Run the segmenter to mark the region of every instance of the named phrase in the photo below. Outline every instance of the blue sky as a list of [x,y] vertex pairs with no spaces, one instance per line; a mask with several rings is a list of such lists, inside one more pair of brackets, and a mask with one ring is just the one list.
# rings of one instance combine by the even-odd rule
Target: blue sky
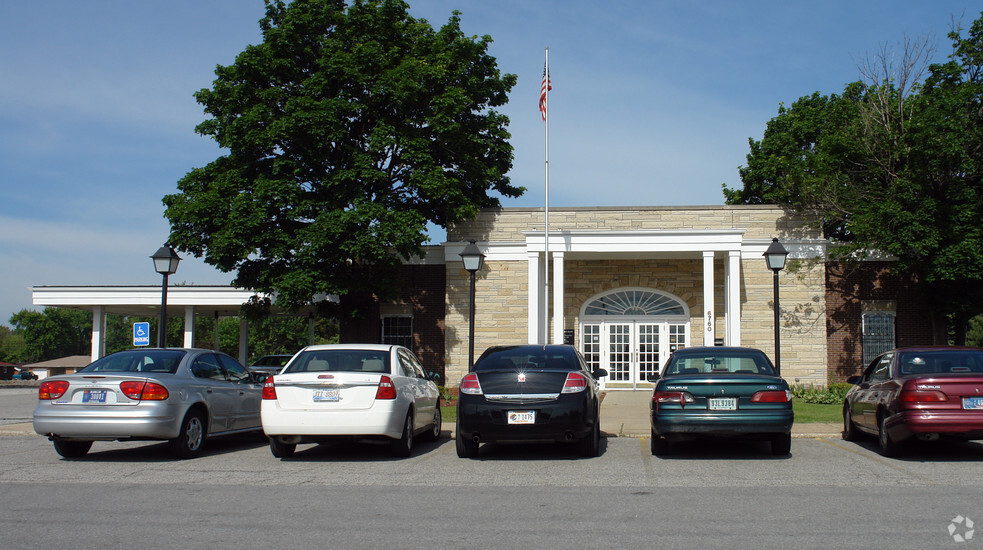
[[[536,109],[546,46],[550,48],[550,206],[722,205],[721,185],[740,186],[737,168],[745,163],[748,137],[758,139],[778,108],[812,92],[840,93],[846,83],[860,79],[858,64],[885,46],[897,48],[904,37],[934,36],[939,61],[950,52],[947,33],[954,18],[967,27],[983,10],[981,2],[885,0],[808,2],[703,0],[698,2],[543,0],[412,0],[410,13],[440,27],[455,9],[462,11],[462,29],[469,35],[491,35],[500,70],[519,76],[506,107],[515,154],[511,182],[529,189],[523,197],[503,201],[503,206],[542,206],[544,202],[544,126]],[[122,0],[0,2],[0,324],[31,303],[31,285],[160,284],[149,257],[169,236],[161,200],[191,168],[203,166],[221,154],[216,144],[192,131],[205,117],[192,93],[211,84],[216,64],[228,65],[247,44],[259,43],[262,0],[177,0],[153,2]],[[187,256],[171,283],[226,284],[233,278]]]

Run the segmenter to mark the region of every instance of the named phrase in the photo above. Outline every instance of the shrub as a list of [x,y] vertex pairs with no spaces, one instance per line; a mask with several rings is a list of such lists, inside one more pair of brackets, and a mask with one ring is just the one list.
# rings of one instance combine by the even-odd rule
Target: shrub
[[827,404],[836,404],[843,403],[846,395],[852,385],[844,383],[835,383],[825,387],[819,386],[809,386],[796,384],[791,387],[793,398],[800,399],[804,402],[808,403]]

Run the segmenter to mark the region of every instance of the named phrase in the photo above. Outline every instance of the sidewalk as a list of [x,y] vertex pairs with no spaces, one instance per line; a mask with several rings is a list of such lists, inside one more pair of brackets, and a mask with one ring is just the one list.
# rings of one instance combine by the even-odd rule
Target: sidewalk
[[[650,407],[651,391],[607,391],[601,404],[601,431],[609,437],[649,437],[651,432],[650,417]],[[837,437],[841,436],[842,426],[838,423],[793,423],[792,437]]]

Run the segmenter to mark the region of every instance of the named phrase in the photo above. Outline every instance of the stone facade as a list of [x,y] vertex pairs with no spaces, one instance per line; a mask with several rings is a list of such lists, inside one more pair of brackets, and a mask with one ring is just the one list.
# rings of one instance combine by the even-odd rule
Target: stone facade
[[[825,384],[827,380],[823,243],[817,229],[773,206],[717,206],[669,208],[563,208],[550,210],[551,241],[569,234],[593,235],[608,232],[655,231],[704,231],[737,230],[740,234],[740,344],[759,348],[774,357],[773,294],[773,272],[766,267],[762,252],[772,237],[779,237],[790,251],[790,265],[780,273],[782,373],[792,383]],[[539,208],[485,209],[473,219],[448,229],[448,243],[476,240],[488,252],[485,264],[476,276],[475,357],[490,345],[524,343],[528,340],[529,253],[523,247],[535,231],[542,233],[544,212]],[[588,299],[602,292],[627,287],[649,288],[669,293],[685,302],[691,312],[690,345],[703,345],[703,251],[695,248],[684,252],[639,251],[589,255],[564,252],[563,327],[580,337],[580,309]],[[446,302],[445,365],[448,383],[453,385],[467,372],[469,273],[449,254],[446,263]],[[715,336],[722,339],[727,313],[724,287],[726,258],[717,253],[713,262]]]

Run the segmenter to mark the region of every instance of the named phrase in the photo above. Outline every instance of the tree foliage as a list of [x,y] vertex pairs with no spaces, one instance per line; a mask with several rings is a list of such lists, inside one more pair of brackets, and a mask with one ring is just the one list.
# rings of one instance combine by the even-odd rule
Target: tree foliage
[[91,313],[84,311],[59,308],[46,308],[41,311],[32,311],[24,309],[12,315],[9,321],[13,328],[12,333],[21,339],[23,347],[19,350],[19,357],[10,357],[6,360],[28,363],[43,361],[73,355],[88,355],[91,351],[91,340],[92,318]]
[[267,0],[266,15],[260,22],[264,40],[243,50],[232,65],[217,67],[214,85],[195,94],[210,117],[195,129],[228,151],[206,166],[192,170],[178,182],[179,193],[163,198],[171,228],[170,244],[226,272],[236,271],[233,285],[276,294],[279,306],[309,303],[315,294],[345,294],[362,291],[388,298],[396,290],[394,275],[400,258],[420,255],[428,222],[442,227],[474,215],[477,209],[500,204],[492,192],[513,198],[525,190],[511,185],[507,176],[513,157],[506,117],[496,111],[516,82],[515,75],[499,73],[496,60],[487,53],[491,37],[465,37],[460,28],[460,14],[455,11],[444,26],[435,31],[426,20],[409,17],[407,4],[399,0],[354,0],[348,7],[342,0]]
[[821,221],[824,233],[835,245],[831,250],[831,258],[860,260],[874,253],[887,253],[897,259],[896,270],[913,275],[941,318],[951,314],[957,327],[956,341],[962,340],[969,317],[983,310],[983,181],[983,17],[974,22],[965,37],[958,27],[949,34],[953,46],[947,62],[927,66],[927,78],[920,80],[922,64],[931,56],[928,42],[905,41],[900,63],[892,65],[890,52],[883,51],[861,69],[865,80],[847,85],[842,95],[817,93],[798,99],[789,109],[781,106],[759,142],[751,139],[747,166],[740,168],[743,189],[723,189],[728,204],[774,203]]

